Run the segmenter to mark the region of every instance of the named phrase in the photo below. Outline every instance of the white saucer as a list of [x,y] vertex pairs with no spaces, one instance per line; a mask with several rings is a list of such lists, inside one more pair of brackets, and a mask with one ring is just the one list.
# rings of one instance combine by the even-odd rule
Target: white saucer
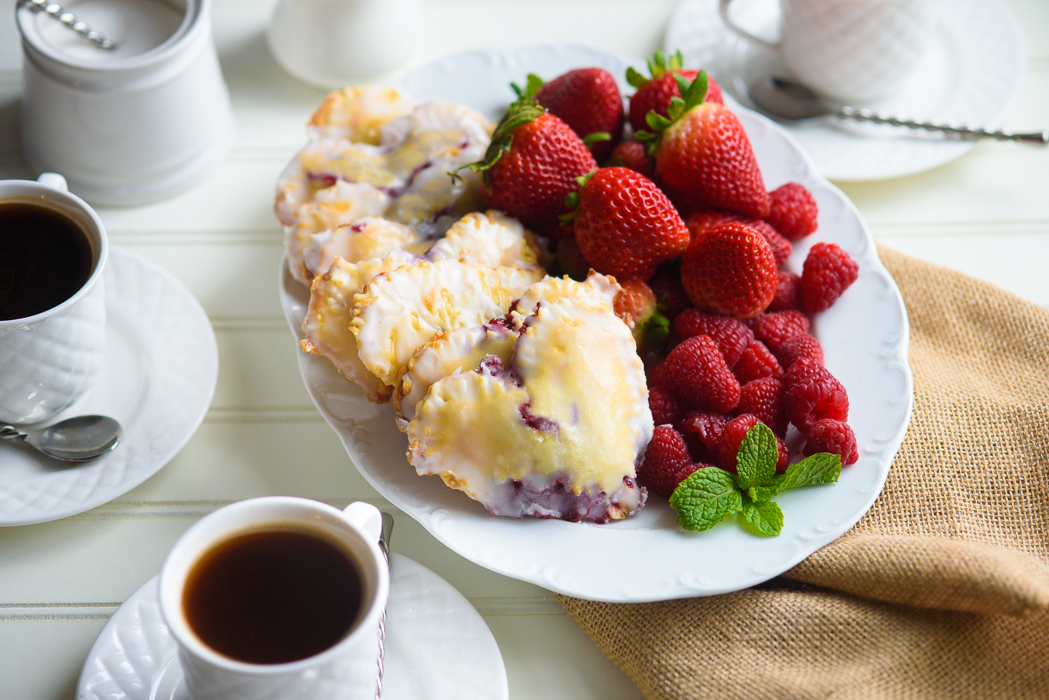
[[[481,616],[459,592],[438,575],[409,558],[393,552],[391,559],[391,590],[387,612],[383,700],[507,700],[508,686],[504,663],[496,642]],[[188,700],[175,643],[163,621],[157,597],[157,577],[152,578],[128,598],[107,622],[88,654],[78,682],[76,700]]]
[[[940,3],[941,15],[929,50],[917,72],[896,96],[862,105],[900,117],[967,125],[998,127],[1009,112],[1023,84],[1026,68],[1026,49],[1020,27],[1003,0],[952,0]],[[879,180],[928,170],[959,157],[973,147],[972,141],[954,141],[901,127],[831,121],[785,127],[828,179],[842,181]],[[753,108],[744,86],[771,72],[790,75],[776,52],[744,40],[726,28],[718,13],[718,0],[681,0],[672,14],[665,37],[666,51],[682,50],[687,67],[706,68],[728,95],[739,103]],[[733,16],[740,24],[764,37],[776,37],[778,12],[775,0],[739,0],[732,5]]]
[[209,319],[193,295],[174,277],[151,262],[113,246],[105,272],[107,325],[105,358],[101,374],[89,393],[55,419],[90,413],[108,414],[121,422],[124,433],[115,450],[94,461],[72,465],[47,458],[16,440],[0,441],[0,526],[22,525],[50,521],[86,511],[122,495],[156,473],[184,446],[199,426],[211,402],[217,379],[218,357],[216,341]]

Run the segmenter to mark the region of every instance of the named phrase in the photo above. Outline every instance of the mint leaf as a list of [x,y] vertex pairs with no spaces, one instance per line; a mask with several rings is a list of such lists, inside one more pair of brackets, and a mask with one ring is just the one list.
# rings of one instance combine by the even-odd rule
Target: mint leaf
[[841,472],[841,455],[830,453],[819,453],[810,456],[789,467],[779,479],[777,485],[780,490],[797,487],[824,484],[836,482]]
[[767,501],[762,503],[744,502],[741,513],[741,521],[754,533],[765,536],[779,536],[784,520],[783,512],[775,502]]
[[772,486],[775,482],[775,469],[779,454],[775,435],[770,428],[762,423],[758,423],[748,430],[740,444],[737,456],[737,471],[739,488],[745,491],[755,486]]
[[776,486],[770,486],[768,487],[750,487],[745,493],[751,500],[757,503],[761,503],[769,501],[780,491]]
[[693,473],[678,486],[670,497],[670,504],[678,514],[677,522],[686,530],[699,531],[709,529],[730,514],[740,511],[743,507],[742,494],[738,491],[732,474],[716,467],[705,467]]

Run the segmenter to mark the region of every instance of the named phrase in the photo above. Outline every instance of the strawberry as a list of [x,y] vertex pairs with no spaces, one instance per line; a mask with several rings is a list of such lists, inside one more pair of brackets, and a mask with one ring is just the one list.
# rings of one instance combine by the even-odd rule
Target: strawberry
[[614,311],[630,328],[639,352],[643,357],[647,352],[656,350],[662,347],[669,334],[669,322],[665,317],[658,313],[656,297],[651,288],[643,281],[636,279],[620,281],[620,290],[614,301]]
[[539,233],[556,236],[561,234],[558,216],[568,211],[564,203],[565,197],[579,187],[574,179],[593,171],[597,166],[595,159],[581,139],[567,124],[534,101],[522,98],[510,105],[507,112],[496,126],[491,142],[483,160],[466,166],[472,171],[480,174],[480,191],[486,207],[504,211]]
[[635,137],[647,143],[656,163],[656,172],[663,184],[686,202],[722,208],[754,218],[762,219],[769,213],[770,199],[749,140],[737,116],[722,104],[702,101],[708,85],[705,71],[701,71],[696,79],[689,85],[684,97],[673,99],[666,118],[651,112],[648,117],[648,124],[652,131],[639,131]]
[[609,155],[622,136],[624,120],[623,100],[615,78],[606,69],[592,67],[571,70],[544,84],[534,73],[528,76],[527,94],[551,113],[563,120],[586,143],[597,160],[602,161]]
[[792,252],[793,245],[765,220],[751,218],[721,209],[705,207],[690,212],[685,220],[693,240],[702,232],[717,224],[732,221],[743,223],[754,229],[764,237],[772,249],[778,267],[783,267]]
[[[671,100],[675,97],[683,97],[675,75],[679,75],[691,83],[696,77],[699,71],[682,68],[683,60],[680,50],[669,56],[658,50],[652,59],[647,60],[651,78],[647,78],[630,67],[627,72],[627,82],[638,90],[630,97],[629,108],[629,119],[635,131],[648,130],[647,115],[651,110],[664,117],[668,117],[668,110]],[[724,103],[720,87],[708,75],[709,85],[704,99],[709,102]]]
[[654,174],[654,164],[651,158],[647,153],[644,145],[636,141],[625,141],[618,144],[613,150],[607,165],[612,166],[621,166],[637,171],[652,180]]
[[681,271],[682,284],[695,307],[708,313],[723,314],[741,320],[757,317],[764,311],[774,296],[777,283],[777,271],[775,258],[769,244],[759,233],[742,223],[723,223],[714,227],[696,239],[683,256]]
[[586,260],[597,271],[613,275],[622,280],[633,279],[648,280],[659,264],[680,255],[689,245],[690,237],[683,221],[669,200],[651,180],[632,170],[620,167],[608,167],[579,178],[580,190],[565,199],[568,206],[579,205],[571,214],[576,241]]

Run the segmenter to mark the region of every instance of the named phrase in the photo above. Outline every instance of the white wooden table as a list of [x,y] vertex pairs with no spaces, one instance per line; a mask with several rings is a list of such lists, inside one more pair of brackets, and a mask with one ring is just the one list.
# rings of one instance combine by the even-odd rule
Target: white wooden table
[[[136,208],[99,210],[113,244],[138,253],[170,270],[196,295],[211,318],[220,350],[220,372],[214,400],[203,424],[184,450],[153,478],[109,504],[61,521],[0,530],[0,698],[22,700],[71,698],[85,656],[104,623],[126,597],[156,573],[170,545],[195,520],[222,504],[259,495],[290,494],[341,504],[363,498],[400,515],[356,473],[337,438],[315,410],[299,378],[294,346],[280,311],[276,283],[283,238],[271,211],[274,179],[304,140],[304,122],[324,93],[294,81],[272,61],[262,34],[273,4],[268,0],[213,0],[214,35],[236,115],[237,135],[234,150],[223,166],[199,186],[171,200]],[[880,241],[901,251],[967,272],[1049,308],[1049,149],[983,142],[962,158],[929,172],[889,181],[843,185]],[[548,592],[474,566],[438,543],[410,518],[399,515],[393,549],[427,566],[458,588],[485,618],[504,655],[512,698],[628,700],[641,697],[637,688],[600,653]],[[428,39],[414,63],[462,50],[553,42],[575,43],[645,57],[659,47],[675,0],[423,0]],[[1049,129],[1049,1],[1008,0],[1026,35],[1030,58],[1023,94],[1004,126],[1020,130]],[[18,146],[18,107],[21,90],[21,54],[14,23],[14,0],[0,0],[0,178],[28,176]]]

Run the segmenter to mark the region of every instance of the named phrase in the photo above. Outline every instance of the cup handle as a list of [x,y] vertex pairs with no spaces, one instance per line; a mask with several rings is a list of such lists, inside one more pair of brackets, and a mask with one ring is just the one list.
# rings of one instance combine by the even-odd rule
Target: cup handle
[[773,42],[755,35],[738,25],[730,16],[729,7],[731,0],[719,0],[719,13],[722,20],[729,29],[740,36],[752,42],[760,44],[774,50],[779,50],[780,46],[780,41]]
[[49,172],[44,172],[37,179],[38,183],[47,187],[63,191],[68,191],[68,186],[64,177],[60,174]]
[[382,515],[378,508],[366,502],[359,501],[349,504],[343,511],[346,519],[354,526],[364,532],[371,541],[378,542],[382,527]]

